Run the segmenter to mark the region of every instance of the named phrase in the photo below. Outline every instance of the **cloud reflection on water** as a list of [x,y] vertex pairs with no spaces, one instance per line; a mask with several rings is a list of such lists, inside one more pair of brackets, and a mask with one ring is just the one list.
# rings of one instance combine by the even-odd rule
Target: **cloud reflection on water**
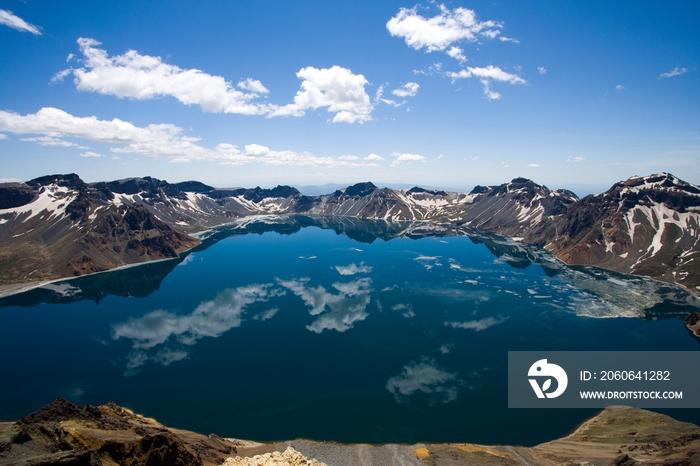
[[417,393],[423,393],[430,396],[430,404],[441,403],[448,403],[454,401],[458,398],[458,385],[462,383],[457,377],[457,373],[451,373],[441,369],[433,359],[424,358],[419,362],[413,361],[403,367],[401,374],[390,377],[386,385],[386,389],[393,394],[398,403],[407,402],[409,397]]
[[344,266],[336,265],[335,268],[339,274],[346,276],[347,275],[355,275],[359,273],[369,273],[373,271],[373,267],[365,265],[362,261],[359,266],[354,263],[349,264],[348,266]]
[[[273,284],[257,284],[235,288],[228,288],[218,293],[214,300],[202,302],[191,314],[179,315],[169,311],[161,310],[153,311],[138,319],[130,318],[126,322],[114,324],[112,328],[112,339],[117,340],[124,338],[132,341],[132,351],[127,357],[127,375],[133,374],[136,369],[150,361],[167,366],[188,356],[188,352],[181,349],[174,350],[166,347],[162,349],[153,356],[149,356],[147,350],[166,343],[172,338],[177,345],[193,345],[200,339],[206,337],[218,337],[228,330],[241,325],[242,315],[248,306],[254,303],[267,301],[272,298],[284,295],[287,291],[277,288],[273,288]],[[272,317],[274,313],[271,310],[261,314],[262,321]]]
[[444,322],[444,326],[449,326],[456,329],[469,329],[477,331],[487,330],[488,328],[501,323],[508,319],[508,317],[500,317],[489,317],[477,320],[460,322]]
[[[319,334],[325,329],[343,332],[352,328],[355,322],[362,321],[369,315],[366,311],[370,298],[372,279],[364,278],[345,283],[335,282],[332,286],[340,293],[334,294],[329,292],[322,286],[312,287],[308,286],[309,278],[286,280],[277,279],[278,284],[288,289],[301,298],[307,306],[311,307],[310,315],[320,315],[315,321],[305,327],[309,330]],[[327,307],[331,310],[323,314]]]

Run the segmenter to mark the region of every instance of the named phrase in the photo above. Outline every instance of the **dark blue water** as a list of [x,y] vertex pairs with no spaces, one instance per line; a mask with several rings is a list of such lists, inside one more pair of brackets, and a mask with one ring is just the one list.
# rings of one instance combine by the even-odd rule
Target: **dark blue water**
[[[694,297],[656,282],[592,269],[564,267],[545,253],[496,236],[451,230],[429,233],[421,226],[342,220],[335,221],[292,217],[224,228],[206,235],[202,246],[182,258],[63,282],[0,300],[0,371],[0,419],[16,420],[60,396],[78,403],[101,404],[112,401],[175,427],[224,436],[260,440],[307,438],[353,442],[461,441],[531,445],[567,434],[596,410],[519,410],[507,408],[506,352],[520,350],[699,350],[698,341],[690,335],[679,318],[697,309]],[[677,418],[700,422],[694,409],[667,412]]]

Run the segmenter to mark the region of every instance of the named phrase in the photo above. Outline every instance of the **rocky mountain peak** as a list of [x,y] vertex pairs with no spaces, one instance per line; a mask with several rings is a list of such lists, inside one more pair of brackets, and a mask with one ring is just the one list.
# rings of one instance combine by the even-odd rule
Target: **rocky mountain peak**
[[423,188],[417,186],[408,190],[407,193],[412,194],[424,193],[435,196],[447,196],[447,192],[442,190],[431,190]]
[[689,210],[697,212],[700,205],[700,188],[694,185],[684,181],[669,173],[664,172],[643,177],[635,176],[617,183],[604,193],[594,196],[589,196],[604,203],[617,204],[621,210],[628,210],[638,206],[645,206],[664,205],[683,214]]
[[669,191],[677,191],[700,196],[700,188],[682,180],[670,173],[662,172],[661,173],[649,175],[644,177],[636,176],[631,177],[614,185],[609,191],[618,190],[624,193],[638,192],[650,190]]
[[257,203],[266,198],[282,198],[293,197],[302,194],[295,188],[284,185],[279,185],[274,188],[269,189],[265,189],[258,187],[251,189],[243,190],[242,194],[245,199],[250,200]]
[[191,180],[178,183],[174,183],[173,186],[180,190],[184,192],[188,192],[203,193],[211,191],[215,189],[214,187],[210,186],[198,181]]
[[36,188],[46,186],[55,185],[77,190],[81,190],[85,188],[85,184],[81,178],[75,173],[69,174],[58,174],[39,177],[26,182],[27,185]]
[[354,185],[350,186],[345,189],[345,195],[352,196],[365,196],[370,194],[379,188],[371,182],[362,182]]

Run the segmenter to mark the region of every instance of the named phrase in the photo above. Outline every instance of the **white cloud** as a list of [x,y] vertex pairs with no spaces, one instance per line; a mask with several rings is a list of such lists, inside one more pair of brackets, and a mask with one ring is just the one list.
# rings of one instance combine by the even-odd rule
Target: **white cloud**
[[[2,133],[0,133],[0,140],[8,139],[8,136],[6,134]],[[373,153],[372,155],[374,155]]]
[[527,165],[530,168],[536,168],[540,167],[540,165],[535,163],[531,163]]
[[416,95],[420,85],[414,82],[410,82],[405,84],[401,87],[397,89],[392,90],[392,94],[401,97],[412,97]]
[[68,141],[66,141],[56,137],[46,136],[39,136],[41,137],[21,138],[22,141],[27,142],[34,142],[42,146],[53,146],[72,147],[76,147],[82,149],[88,149],[87,147]]
[[[277,279],[278,283],[291,291],[302,299],[306,305],[311,307],[310,314],[320,316],[305,328],[318,334],[327,329],[343,332],[353,328],[355,322],[363,321],[369,314],[365,311],[370,301],[371,279],[363,278],[347,283],[334,283],[333,287],[340,293],[336,294],[328,292],[323,286],[313,287],[307,286],[308,278],[286,281]],[[325,312],[327,306],[331,311]]]
[[369,164],[346,159],[327,157],[319,157],[307,152],[283,151],[272,150],[264,146],[255,144],[246,145],[242,152],[235,146],[227,144],[219,144],[214,150],[214,156],[220,163],[232,165],[239,165],[249,163],[263,163],[267,165],[276,165],[330,167],[348,167],[377,166],[374,164]]
[[375,103],[380,101],[383,94],[384,88],[385,90],[385,85],[380,85],[377,90],[375,94]]
[[407,45],[417,50],[426,49],[426,52],[443,51],[454,43],[464,40],[472,42],[477,40],[479,36],[492,39],[499,35],[502,23],[494,21],[477,22],[475,11],[459,7],[451,11],[443,5],[439,5],[440,14],[431,18],[426,18],[417,13],[418,6],[411,9],[401,8],[399,12],[387,22],[386,26],[392,36],[404,38]]
[[251,78],[247,78],[245,81],[241,81],[236,85],[241,89],[246,90],[255,93],[262,94],[266,94],[270,92],[259,80],[255,80]]
[[442,63],[439,62],[432,65],[426,70],[418,70],[414,69],[413,71],[414,75],[421,74],[426,76],[430,76],[434,74],[441,74],[442,72]]
[[576,163],[581,162],[585,160],[585,158],[581,156],[570,156],[567,158],[567,162],[571,162]]
[[449,326],[453,328],[468,329],[479,331],[485,330],[492,326],[499,324],[508,319],[506,318],[498,318],[488,317],[486,318],[472,321],[458,322],[445,322],[444,325]]
[[456,46],[452,46],[451,48],[446,51],[446,52],[450,57],[454,58],[460,62],[461,63],[465,62],[466,61],[466,57],[463,53],[462,49]]
[[383,157],[380,156],[376,154],[372,153],[365,157],[364,160],[369,161],[376,161],[383,160]]
[[617,85],[615,88],[615,90],[623,90],[625,89],[623,85]]
[[326,107],[329,112],[336,113],[331,122],[360,123],[372,120],[371,114],[373,107],[364,87],[368,83],[363,75],[355,75],[348,69],[337,66],[325,69],[319,69],[312,67],[303,68],[296,74],[302,81],[301,88],[294,97],[294,103],[276,108],[269,113],[267,117],[282,116],[303,116],[307,110]]
[[79,155],[82,157],[89,158],[97,158],[106,157],[103,155],[91,151],[87,151]]
[[540,74],[545,74],[547,73],[547,69],[544,67],[541,66],[537,67],[537,69]]
[[520,41],[516,39],[503,36],[499,37],[499,40],[503,42],[512,42],[518,44],[520,43]]
[[373,269],[373,267],[364,265],[363,261],[359,266],[353,263],[347,266],[335,266],[335,268],[339,274],[346,276],[347,275],[354,275],[360,273],[370,273]]
[[0,183],[21,182],[19,181],[22,181],[18,179],[13,177],[9,178],[3,177],[0,178]]
[[[71,70],[75,78],[76,87],[80,90],[140,100],[152,99],[164,96],[171,96],[186,105],[199,105],[203,111],[214,113],[231,113],[253,115],[266,114],[274,108],[270,105],[250,102],[259,96],[257,92],[245,93],[237,90],[221,76],[213,76],[196,69],[183,69],[166,63],[159,57],[140,54],[132,49],[123,54],[110,57],[105,50],[97,48],[101,43],[91,38],[79,38],[78,43],[84,57],[82,61],[83,67]],[[245,86],[265,89],[259,81],[249,79],[241,83]],[[53,77],[58,78],[64,71]]]
[[427,359],[423,359],[420,363],[412,362],[404,366],[400,375],[390,377],[386,385],[386,389],[393,394],[397,402],[402,402],[408,397],[420,392],[430,395],[432,402],[448,403],[457,399],[458,395],[457,380],[456,374],[448,372],[440,368],[434,360]]
[[474,157],[470,160],[474,161],[478,161],[479,159],[479,157],[477,156]]
[[22,32],[29,32],[36,35],[42,35],[38,27],[27,22],[15,15],[9,10],[0,9],[0,24],[2,24]]
[[58,72],[51,78],[50,83],[53,84],[58,82],[62,82],[68,75],[72,74],[73,70],[72,68],[68,68]]
[[399,165],[403,163],[410,163],[416,161],[424,161],[426,158],[423,156],[415,154],[393,152],[391,155],[397,158],[393,161],[391,165],[394,166]]
[[468,67],[458,72],[447,72],[446,75],[454,80],[456,79],[476,77],[487,79],[491,79],[502,82],[507,82],[511,84],[524,84],[526,81],[517,75],[505,72],[501,68],[490,65],[486,67]]
[[118,156],[114,156],[113,155],[112,160],[119,160],[122,159]]
[[386,99],[382,98],[380,101],[389,105],[391,105],[397,108],[407,103],[405,102],[407,101],[397,102],[395,101],[390,99]]
[[468,67],[457,72],[447,72],[445,75],[453,80],[476,77],[480,78],[480,81],[484,87],[484,95],[490,100],[495,100],[500,99],[501,95],[491,89],[489,80],[493,80],[501,82],[507,82],[511,84],[523,84],[527,82],[517,75],[506,72],[500,68],[490,65],[486,67]]
[[684,74],[689,70],[685,67],[681,68],[677,66],[674,69],[668,72],[660,74],[658,78],[659,79],[670,78],[676,76],[678,76]]
[[485,97],[490,100],[497,100],[501,98],[501,94],[491,89],[489,81],[486,79],[481,79],[480,82],[482,83],[483,87],[483,92]]
[[373,163],[348,161],[330,157],[319,157],[307,152],[277,151],[261,145],[253,144],[246,145],[243,150],[229,143],[220,143],[212,149],[197,144],[200,138],[184,136],[182,128],[171,124],[152,124],[145,127],[139,127],[119,119],[107,120],[99,120],[95,117],[76,117],[58,109],[49,107],[40,109],[37,113],[23,116],[12,112],[0,111],[0,131],[21,134],[40,134],[47,137],[27,138],[40,144],[49,145],[73,145],[81,148],[85,147],[58,139],[68,137],[112,145],[111,152],[119,154],[129,153],[146,155],[152,157],[170,157],[172,161],[211,161],[229,165],[240,165],[250,163],[258,163],[272,165],[331,167],[348,167],[377,166]]
[[338,160],[343,160],[352,161],[359,160],[359,156],[349,155],[338,156]]

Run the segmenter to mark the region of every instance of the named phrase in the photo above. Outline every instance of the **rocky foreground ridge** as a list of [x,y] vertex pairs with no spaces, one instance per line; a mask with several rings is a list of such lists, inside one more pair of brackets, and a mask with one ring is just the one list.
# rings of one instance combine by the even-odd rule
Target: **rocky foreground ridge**
[[458,465],[601,465],[634,466],[649,465],[682,466],[700,465],[700,427],[645,410],[620,406],[608,407],[596,416],[585,422],[569,436],[533,447],[489,446],[470,444],[355,445],[298,440],[265,444],[224,438],[171,428],[112,403],[97,407],[89,406],[82,407],[60,399],[14,423],[0,423],[0,465],[49,466],[53,465],[200,466],[227,465],[286,466],[290,465],[335,466],[366,465],[370,466],[427,465],[439,466]]
[[86,184],[75,174],[46,176],[23,183],[0,183],[0,286],[41,281],[102,271],[129,264],[174,257],[199,243],[191,234],[248,216],[293,214],[380,219],[389,223],[399,221],[422,221],[463,226],[503,234],[547,249],[568,265],[593,265],[620,272],[642,275],[682,285],[700,295],[700,190],[700,188],[665,172],[644,177],[634,177],[616,184],[604,193],[579,199],[570,191],[549,189],[522,177],[498,186],[477,186],[469,194],[414,188],[406,190],[380,188],[367,181],[321,196],[305,196],[293,187],[219,189],[194,181],[173,184],[149,177]]

